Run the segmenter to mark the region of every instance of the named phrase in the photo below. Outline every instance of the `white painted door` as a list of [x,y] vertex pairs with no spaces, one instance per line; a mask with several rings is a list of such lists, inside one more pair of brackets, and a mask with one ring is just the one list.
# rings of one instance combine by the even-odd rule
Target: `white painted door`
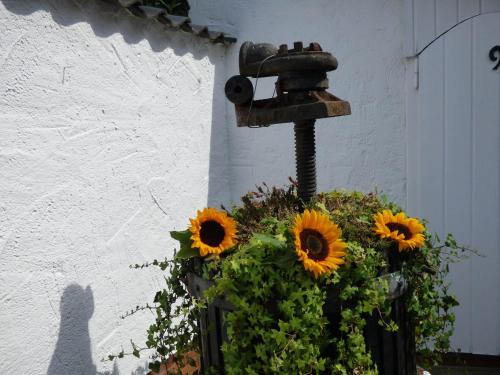
[[[418,59],[418,80],[408,80],[407,116],[408,130],[408,211],[412,214],[429,220],[431,229],[443,236],[449,232],[454,233],[459,241],[478,249],[485,257],[475,257],[451,268],[452,287],[462,304],[457,311],[456,332],[451,342],[455,349],[478,354],[500,354],[500,108],[500,69],[492,70],[496,64],[489,59],[489,50],[500,43],[500,12],[477,16],[458,25],[439,38],[421,53]],[[417,82],[418,88],[412,83]]]

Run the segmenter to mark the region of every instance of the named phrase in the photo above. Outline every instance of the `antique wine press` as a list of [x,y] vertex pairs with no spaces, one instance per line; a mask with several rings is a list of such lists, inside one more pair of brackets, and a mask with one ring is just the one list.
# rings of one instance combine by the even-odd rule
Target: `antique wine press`
[[[331,53],[323,51],[319,43],[311,43],[306,47],[300,42],[295,42],[292,50],[285,43],[278,47],[267,43],[257,44],[246,42],[240,47],[239,64],[240,75],[233,76],[226,82],[225,89],[226,96],[235,106],[238,127],[261,127],[281,123],[294,122],[296,168],[299,197],[305,202],[310,200],[316,193],[315,136],[315,120],[321,118],[350,115],[350,103],[342,100],[325,90],[329,87],[327,72],[337,69],[338,61]],[[270,99],[254,100],[254,86],[248,77],[258,78],[275,76],[279,77],[275,84],[276,96]]]
[[[295,42],[291,50],[285,44],[277,48],[270,44],[256,44],[246,41],[240,49],[239,62],[240,75],[231,77],[226,83],[225,92],[229,100],[235,104],[237,123],[239,127],[260,127],[289,122],[294,122],[296,167],[299,197],[306,203],[316,194],[315,137],[315,119],[347,115],[351,113],[349,103],[340,99],[326,91],[328,86],[327,72],[337,69],[338,62],[332,54],[323,51],[318,43],[311,43],[306,47],[300,42]],[[409,318],[403,296],[406,291],[405,281],[399,273],[395,272],[382,276],[388,278],[390,295],[392,302],[392,320],[398,324],[399,329],[397,333],[388,332],[379,325],[379,315],[366,316],[366,328],[363,333],[368,351],[381,374],[389,375],[398,374],[414,375],[416,370],[414,329]],[[225,374],[223,350],[221,348],[228,338],[224,320],[225,313],[234,309],[225,298],[218,298],[205,309],[200,312],[199,320],[202,369],[215,368],[218,374]],[[333,286],[327,293],[328,302],[324,307],[324,315],[332,327],[337,327],[340,320],[342,306],[338,291]],[[248,77],[259,78],[277,76],[276,87],[276,95],[268,99],[254,100],[255,92],[254,86]],[[197,298],[203,298],[203,292],[211,286],[210,282],[191,272],[188,276],[187,282],[189,293]]]

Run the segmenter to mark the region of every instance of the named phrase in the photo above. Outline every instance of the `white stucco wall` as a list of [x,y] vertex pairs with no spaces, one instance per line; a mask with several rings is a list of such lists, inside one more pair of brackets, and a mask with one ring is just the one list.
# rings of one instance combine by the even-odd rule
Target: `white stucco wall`
[[[122,322],[118,316],[134,306],[151,300],[162,281],[158,272],[129,270],[129,264],[169,256],[174,244],[167,234],[169,230],[184,228],[196,209],[207,205],[207,200],[224,200],[224,164],[218,158],[225,143],[224,101],[213,101],[214,92],[223,90],[224,47],[214,46],[204,40],[179,33],[167,33],[158,25],[140,21],[100,1],[79,1],[1,0],[0,5],[0,325],[0,374],[93,374],[111,369],[112,364],[99,362],[102,356],[128,346],[130,337],[143,344],[147,325],[153,321],[147,312]],[[129,374],[145,362],[130,359],[118,362],[120,374]]]
[[[99,359],[134,338],[139,343],[152,316],[146,313],[124,321],[117,317],[132,306],[149,300],[161,283],[158,273],[128,270],[129,264],[169,255],[173,244],[167,231],[182,228],[197,207],[234,200],[261,181],[282,186],[294,172],[292,125],[285,124],[257,130],[236,128],[232,105],[222,96],[225,80],[237,72],[237,56],[240,43],[225,50],[189,35],[163,31],[160,26],[138,20],[98,0],[0,0],[0,304],[0,323],[3,339],[0,343],[0,374],[45,374],[59,362],[84,374],[109,371],[122,374],[139,373],[144,361],[130,359],[119,361],[117,369]],[[282,0],[192,0],[192,21],[235,33],[240,41],[273,42],[316,41],[339,58],[339,70],[330,74],[331,92],[351,102],[352,116],[317,122],[317,154],[319,190],[341,187],[369,190],[378,188],[402,203],[405,195],[404,65],[402,47],[402,13],[400,1]],[[272,95],[272,82],[259,81],[259,98]]]
[[[199,22],[224,27],[230,31],[236,30],[240,41],[269,42],[277,44],[288,43],[290,47],[296,40],[320,42],[324,50],[332,52],[339,61],[339,68],[329,74],[331,92],[352,104],[352,116],[317,121],[316,127],[318,190],[330,190],[334,188],[347,188],[368,191],[377,188],[403,205],[405,200],[406,149],[404,113],[404,82],[405,62],[403,57],[404,21],[403,2],[398,0],[354,1],[330,0],[272,0],[219,0],[213,1],[193,0],[193,17]],[[288,176],[295,176],[293,124],[282,124],[260,129],[237,129],[232,106],[228,105],[228,117],[232,198],[235,202],[244,193],[263,181],[277,185],[286,184]],[[238,73],[238,47],[232,47],[227,55],[228,77]],[[272,97],[274,78],[259,80],[257,97]]]

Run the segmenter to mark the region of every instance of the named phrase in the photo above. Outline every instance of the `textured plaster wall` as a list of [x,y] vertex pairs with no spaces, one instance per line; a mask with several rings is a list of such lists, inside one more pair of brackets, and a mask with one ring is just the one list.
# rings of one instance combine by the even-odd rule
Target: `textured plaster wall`
[[[100,0],[0,0],[0,328],[0,374],[50,374],[143,373],[144,360],[127,359],[114,365],[100,362],[101,357],[134,339],[140,343],[152,315],[145,313],[124,321],[117,317],[132,306],[150,300],[154,290],[161,286],[161,275],[152,271],[131,271],[127,265],[169,255],[173,245],[166,232],[184,227],[196,208],[234,200],[257,183],[284,184],[294,173],[292,125],[284,124],[265,129],[236,129],[232,105],[223,98],[223,85],[228,77],[237,73],[238,44],[225,50],[189,35],[162,31],[160,26],[138,20]],[[353,116],[317,122],[319,190],[341,187],[369,190],[377,187],[403,203],[405,191],[404,63],[402,49],[401,1],[279,0],[191,0],[193,21],[235,33],[241,42],[245,40],[291,44],[294,40],[317,41],[339,58],[340,68],[330,75],[332,92],[351,102]],[[258,98],[272,95],[272,80],[260,80]]]
[[[193,16],[201,22],[216,25],[237,32],[240,42],[247,40],[292,45],[295,40],[318,41],[324,49],[333,53],[339,61],[339,70],[329,73],[330,91],[351,103],[352,116],[318,121],[316,125],[318,190],[330,190],[334,188],[347,188],[368,191],[377,188],[402,204],[405,199],[406,147],[404,113],[404,78],[405,66],[403,51],[403,3],[399,0],[352,1],[334,0],[253,0],[219,0],[215,1],[193,0]],[[260,182],[281,185],[286,183],[288,176],[295,176],[293,136],[293,125],[283,124],[261,129],[236,129],[233,107],[228,106],[228,117],[232,199],[237,201],[239,196]],[[272,96],[274,79],[259,80],[257,96],[261,98]],[[228,76],[237,74],[238,48],[232,47],[227,56]]]
[[209,201],[220,201],[227,197],[223,157],[226,143],[223,100],[213,100],[214,93],[223,90],[224,49],[192,36],[166,32],[159,26],[138,20],[101,1],[0,0],[0,328],[0,374],[92,374],[109,372],[115,374],[143,373],[144,361],[129,359],[122,361],[113,369],[112,364],[99,362],[102,356],[128,346],[130,337],[143,344],[147,325],[153,320],[151,313],[143,313],[122,322],[118,316],[134,306],[150,300],[162,283],[160,272],[129,270],[129,264],[169,256],[174,244],[167,231],[186,227],[188,217]]

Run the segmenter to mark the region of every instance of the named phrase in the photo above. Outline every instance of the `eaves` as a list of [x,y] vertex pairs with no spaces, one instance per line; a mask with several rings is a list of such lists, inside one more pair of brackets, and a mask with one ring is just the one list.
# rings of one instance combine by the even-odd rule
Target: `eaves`
[[211,30],[208,26],[198,25],[192,24],[190,18],[186,17],[168,14],[165,9],[149,6],[143,6],[141,0],[114,0],[131,14],[137,17],[150,20],[153,22],[158,22],[165,26],[167,29],[189,33],[199,37],[204,38],[215,44],[222,44],[227,45],[237,42],[236,38],[223,32]]

